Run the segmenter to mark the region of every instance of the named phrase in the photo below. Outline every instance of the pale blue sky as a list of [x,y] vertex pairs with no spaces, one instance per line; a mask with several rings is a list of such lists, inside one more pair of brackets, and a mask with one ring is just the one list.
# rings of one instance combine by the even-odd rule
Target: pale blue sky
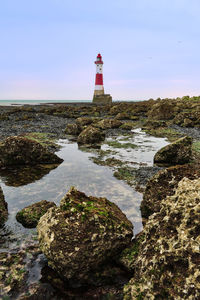
[[200,0],[103,0],[99,1],[91,0],[76,0],[72,1],[64,0],[1,0],[0,5],[0,99],[64,99],[68,100],[79,99],[92,99],[95,79],[95,68],[94,61],[98,52],[102,54],[104,62],[104,82],[105,92],[110,93],[114,99],[123,100],[144,99],[162,97],[174,97],[186,95],[200,95]]

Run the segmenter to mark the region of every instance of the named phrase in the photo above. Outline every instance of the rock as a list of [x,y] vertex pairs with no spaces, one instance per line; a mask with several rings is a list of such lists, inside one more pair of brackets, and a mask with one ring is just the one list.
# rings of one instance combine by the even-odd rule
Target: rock
[[132,130],[134,127],[135,126],[133,122],[125,122],[127,123],[123,123],[120,127],[121,129],[128,130]]
[[65,133],[71,135],[79,135],[83,129],[83,128],[76,124],[68,124],[65,130]]
[[77,125],[82,127],[86,125],[89,125],[93,123],[94,119],[90,117],[80,117],[76,119],[76,123]]
[[179,125],[179,126],[188,127],[200,127],[200,111],[197,111],[197,110],[196,106],[192,111],[192,107],[190,104],[190,110],[186,112],[184,111],[179,112],[174,118],[173,121],[173,123]]
[[27,228],[35,228],[37,225],[40,218],[46,213],[49,208],[57,206],[56,205],[54,202],[50,202],[45,200],[41,200],[43,201],[38,202],[26,207],[17,213],[16,217],[17,221]]
[[170,99],[164,99],[166,100],[162,100],[156,103],[152,106],[150,111],[148,112],[148,116],[150,120],[154,119],[155,120],[168,120],[173,119],[173,118],[175,115],[175,108],[176,102]]
[[130,119],[130,115],[128,113],[124,112],[121,112],[119,113],[115,116],[116,121],[117,120],[123,120]]
[[199,299],[200,291],[200,287],[199,280],[200,276],[199,263],[200,258],[199,235],[200,205],[200,179],[192,180],[184,178],[179,183],[174,196],[169,196],[161,202],[161,208],[159,212],[153,214],[149,219],[143,231],[143,240],[140,245],[137,257],[134,258],[134,276],[124,288],[124,299],[181,299],[186,300],[191,299]]
[[191,138],[186,136],[186,137],[181,138],[170,144],[162,148],[155,154],[154,159],[154,163],[159,164],[165,164],[169,165],[184,164],[190,162],[192,157],[192,140]]
[[144,128],[156,129],[162,127],[166,127],[167,125],[165,121],[155,120],[147,119],[144,123],[142,130]]
[[101,142],[105,139],[105,134],[99,129],[92,126],[89,126],[81,132],[78,137],[78,141],[77,139],[78,144],[82,145],[83,144],[93,144]]
[[0,168],[5,167],[17,165],[35,165],[40,163],[42,164],[61,163],[63,160],[53,153],[50,152],[38,142],[22,137],[15,136],[11,137],[8,137],[4,142],[0,144]]
[[19,298],[18,296],[18,300],[51,300],[49,299],[58,300],[64,300],[64,298],[56,295],[58,292],[50,285],[51,284],[38,282],[39,283],[33,283],[28,287],[28,291],[25,293],[23,293]]
[[141,203],[141,207],[140,207],[143,218],[147,218],[154,213],[160,211],[161,205],[161,200],[165,198],[166,196],[170,196],[174,194],[180,180],[186,177],[192,180],[200,177],[200,164],[189,164],[187,165],[182,165],[170,167],[166,169],[160,171],[151,178],[147,184],[145,191],[143,195],[143,199]]
[[101,129],[105,129],[118,128],[123,124],[120,120],[112,119],[104,119],[99,122],[95,124],[95,126]]
[[8,211],[7,204],[4,197],[3,191],[2,190],[0,186],[0,226],[2,226],[7,219],[8,215]]
[[49,266],[55,270],[62,278],[69,279],[76,279],[83,282],[92,275],[93,270],[98,268],[104,262],[118,253],[130,243],[132,236],[133,227],[131,223],[117,206],[113,203],[104,198],[89,197],[72,187],[69,192],[62,198],[60,207],[54,207],[49,209],[45,215],[41,217],[37,227],[38,231],[38,236],[41,249],[48,259]]

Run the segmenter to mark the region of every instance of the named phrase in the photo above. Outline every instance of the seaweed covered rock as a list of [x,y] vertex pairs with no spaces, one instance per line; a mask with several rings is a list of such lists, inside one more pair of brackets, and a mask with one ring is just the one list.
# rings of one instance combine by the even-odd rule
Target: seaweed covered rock
[[170,144],[162,148],[155,154],[154,159],[154,163],[159,164],[165,164],[169,165],[184,164],[190,162],[192,158],[192,140],[191,138],[186,136],[186,137],[181,138]]
[[115,117],[116,120],[123,120],[130,119],[130,115],[126,112],[120,112],[122,113],[118,113]]
[[0,186],[0,225],[1,227],[6,220],[8,215],[7,203],[5,201],[4,195],[2,190]]
[[50,208],[45,215],[41,217],[37,227],[38,231],[38,236],[41,249],[48,259],[49,266],[55,270],[62,277],[66,279],[77,279],[84,282],[87,278],[92,276],[92,272],[108,259],[117,254],[130,243],[133,233],[133,228],[132,224],[115,204],[104,198],[89,197],[73,188],[61,199],[60,207]]
[[162,100],[156,103],[152,106],[150,112],[149,110],[148,115],[149,119],[160,120],[168,120],[173,119],[173,116],[174,118],[176,111],[175,113],[176,102],[170,99],[164,99],[166,100]]
[[76,124],[69,124],[66,126],[65,133],[71,135],[75,135],[75,136],[80,134],[83,129],[82,127]]
[[101,142],[105,139],[105,134],[99,129],[92,126],[89,126],[85,129],[79,134],[77,142],[81,145],[86,144],[95,144]]
[[76,123],[78,126],[82,126],[89,125],[93,123],[94,119],[90,117],[80,117],[76,119]]
[[17,213],[16,217],[17,221],[27,228],[35,228],[37,225],[40,218],[46,213],[49,208],[54,207],[57,205],[53,202],[51,202],[44,200],[41,201],[24,208],[20,211]]
[[134,276],[124,288],[124,299],[183,299],[188,300],[199,299],[200,291],[200,285],[199,281],[200,275],[199,265],[200,257],[199,234],[200,204],[200,179],[192,180],[184,178],[179,183],[174,195],[168,197],[162,201],[160,211],[152,215],[149,219],[143,231],[143,240],[140,245],[138,254],[134,262]]
[[161,202],[166,196],[170,196],[174,194],[179,182],[185,177],[186,177],[192,180],[200,177],[200,164],[189,164],[187,165],[183,165],[173,166],[160,171],[156,174],[148,181],[143,197],[141,204],[141,212],[143,218],[147,218],[154,213],[160,211]]
[[24,137],[12,136],[14,137],[8,137],[4,142],[0,144],[0,168],[12,166],[17,165],[35,165],[40,163],[43,164],[60,163],[64,161],[55,154],[50,152],[38,142],[34,141]]
[[101,129],[107,129],[118,128],[123,124],[120,120],[112,119],[104,119],[95,124],[95,126]]

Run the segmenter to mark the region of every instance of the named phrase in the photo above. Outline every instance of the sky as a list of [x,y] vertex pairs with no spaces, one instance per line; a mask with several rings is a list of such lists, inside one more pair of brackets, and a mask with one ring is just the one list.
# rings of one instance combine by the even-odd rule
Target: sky
[[152,98],[177,97],[187,95],[200,95],[200,0],[194,0],[72,0],[0,0],[0,100],[10,99],[33,100],[89,100],[93,97],[95,78],[95,66],[94,62],[98,53],[102,54],[104,65],[104,87],[106,93],[110,93],[115,100],[140,100]]

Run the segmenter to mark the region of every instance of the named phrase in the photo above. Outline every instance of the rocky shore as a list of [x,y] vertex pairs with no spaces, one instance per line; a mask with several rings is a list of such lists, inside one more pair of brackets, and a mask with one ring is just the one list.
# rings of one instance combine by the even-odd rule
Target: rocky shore
[[[104,198],[92,197],[72,187],[62,199],[58,207],[47,199],[23,208],[16,216],[18,222],[29,228],[37,227],[38,233],[30,245],[23,249],[17,248],[12,252],[1,250],[0,283],[0,297],[23,300],[40,299],[199,299],[200,293],[199,273],[200,233],[199,229],[200,211],[200,97],[187,97],[172,99],[161,99],[138,102],[115,103],[108,105],[71,104],[10,107],[0,107],[0,177],[11,174],[7,182],[12,186],[18,186],[32,182],[34,173],[38,180],[42,177],[41,173],[46,174],[57,166],[64,161],[54,153],[59,149],[58,139],[67,139],[74,143],[83,151],[90,152],[94,163],[111,168],[115,177],[126,182],[134,189],[144,193],[141,204],[141,211],[144,229],[132,239],[134,232],[133,226],[117,205]],[[142,128],[143,132],[156,137],[166,137],[169,141],[154,156],[154,165],[144,165],[143,161],[135,162],[131,157],[125,160],[122,154],[125,149],[131,154],[140,146],[132,143],[132,138],[138,134],[137,128]],[[0,218],[1,232],[0,245],[6,241],[6,221],[10,210],[1,189],[0,198]],[[42,264],[41,279],[33,284],[30,279],[32,265],[36,264],[38,258]],[[13,185],[13,177],[17,175],[17,180]],[[19,176],[23,172],[23,181]],[[27,170],[32,170],[30,176]]]

